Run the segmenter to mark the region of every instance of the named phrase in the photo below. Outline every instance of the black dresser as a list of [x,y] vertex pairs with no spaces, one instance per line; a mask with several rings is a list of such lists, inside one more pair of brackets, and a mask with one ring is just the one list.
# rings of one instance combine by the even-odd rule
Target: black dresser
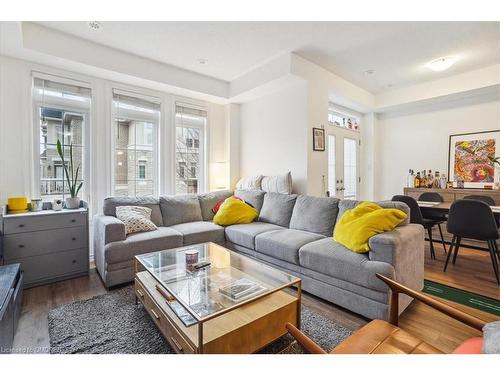
[[0,266],[0,354],[6,354],[11,352],[13,341],[22,307],[23,281],[23,274],[21,271],[19,264],[8,264],[10,265]]

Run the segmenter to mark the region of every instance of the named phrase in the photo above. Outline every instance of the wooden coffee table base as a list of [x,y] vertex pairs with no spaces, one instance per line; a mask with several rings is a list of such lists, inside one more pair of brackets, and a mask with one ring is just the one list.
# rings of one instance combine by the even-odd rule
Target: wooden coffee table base
[[[293,295],[282,290],[263,297],[203,323],[201,330],[198,324],[188,327],[183,324],[168,305],[164,291],[154,278],[146,271],[136,273],[135,282],[135,293],[137,298],[144,306],[159,329],[176,352],[190,354],[198,353],[243,354],[253,353],[263,348],[287,333],[285,323],[289,322],[295,325],[300,325],[300,286],[297,295]],[[200,344],[199,335],[202,331],[202,341]]]

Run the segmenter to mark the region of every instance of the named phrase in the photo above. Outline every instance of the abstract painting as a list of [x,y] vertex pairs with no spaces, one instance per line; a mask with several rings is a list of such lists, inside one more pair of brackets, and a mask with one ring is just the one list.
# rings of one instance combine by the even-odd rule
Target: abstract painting
[[466,188],[482,188],[486,184],[492,184],[495,180],[495,165],[494,161],[497,156],[500,147],[499,136],[500,132],[493,131],[489,132],[455,135],[450,136],[450,160],[449,173],[451,181],[463,181]]

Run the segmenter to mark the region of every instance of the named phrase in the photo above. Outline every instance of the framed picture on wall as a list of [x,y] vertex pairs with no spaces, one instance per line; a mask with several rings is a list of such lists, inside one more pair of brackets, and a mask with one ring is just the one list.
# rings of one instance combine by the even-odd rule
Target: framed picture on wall
[[487,185],[491,185],[499,179],[496,174],[500,173],[498,167],[494,160],[500,156],[500,130],[482,132],[450,135],[449,140],[449,157],[448,168],[449,180],[454,182],[455,187],[457,181],[463,181],[465,188],[483,188]]
[[320,128],[313,128],[313,150],[316,151],[325,151],[325,136],[324,129]]

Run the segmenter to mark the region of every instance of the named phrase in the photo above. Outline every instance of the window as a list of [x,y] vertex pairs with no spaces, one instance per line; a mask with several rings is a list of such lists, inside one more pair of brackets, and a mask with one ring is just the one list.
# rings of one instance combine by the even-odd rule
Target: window
[[64,170],[64,166],[56,147],[58,139],[61,143],[66,162],[69,166],[70,152],[70,145],[73,145],[73,153],[74,171],[79,166],[79,170],[77,183],[84,182],[79,196],[86,199],[88,189],[86,185],[88,173],[88,157],[86,149],[86,144],[88,137],[88,123],[91,104],[91,89],[71,84],[62,79],[64,83],[54,80],[37,77],[33,79],[33,97],[35,130],[38,134],[39,142],[35,145],[37,157],[35,161],[36,165],[35,180],[38,193],[43,200],[50,201],[56,198],[66,198],[69,194],[69,188]]
[[336,178],[336,150],[335,145],[336,139],[334,135],[328,135],[328,190],[331,196],[335,196],[337,191]]
[[329,124],[335,126],[352,130],[359,131],[360,121],[360,117],[344,112],[339,109],[330,106],[328,114],[328,120]]
[[157,156],[158,148],[157,137],[160,115],[160,102],[154,98],[148,100],[134,96],[131,93],[113,90],[114,132],[114,196],[155,196],[158,190]]
[[203,191],[205,180],[204,176],[205,170],[204,139],[205,129],[207,122],[207,111],[177,104],[175,111],[176,139],[175,144],[175,155],[176,171],[175,190],[176,194],[199,193]]
[[344,199],[356,199],[357,195],[357,184],[358,180],[357,173],[357,141],[354,139],[344,138]]

